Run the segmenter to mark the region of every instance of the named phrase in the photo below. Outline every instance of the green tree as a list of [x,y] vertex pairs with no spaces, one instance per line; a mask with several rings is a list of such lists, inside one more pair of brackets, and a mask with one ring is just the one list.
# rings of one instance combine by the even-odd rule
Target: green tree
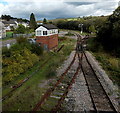
[[30,18],[30,28],[35,30],[37,27],[37,25],[35,17],[33,13],[31,13]]
[[43,24],[47,24],[47,21],[45,17],[43,20]]
[[119,36],[120,28],[120,6],[119,6],[108,19],[107,22],[100,27],[97,34],[97,40],[104,48],[106,50],[117,56],[120,56],[120,34]]
[[90,25],[92,26],[89,26],[89,32],[91,33],[95,33],[96,30],[95,29],[94,25]]
[[17,29],[14,31],[15,33],[20,34],[24,34],[26,29],[23,25],[19,24],[21,25],[18,25]]

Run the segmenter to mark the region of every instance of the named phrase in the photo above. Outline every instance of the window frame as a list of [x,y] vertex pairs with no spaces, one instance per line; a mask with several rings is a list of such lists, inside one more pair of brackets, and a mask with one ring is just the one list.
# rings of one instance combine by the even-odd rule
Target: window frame
[[37,36],[41,36],[42,34],[41,30],[38,30],[37,32]]
[[47,35],[48,34],[47,31],[43,31],[43,35]]

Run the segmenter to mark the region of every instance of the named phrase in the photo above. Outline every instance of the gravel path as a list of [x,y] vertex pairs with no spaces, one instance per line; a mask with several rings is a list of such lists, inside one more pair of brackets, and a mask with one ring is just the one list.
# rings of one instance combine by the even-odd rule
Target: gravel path
[[[92,110],[93,110],[93,106],[91,102],[91,100],[85,80],[82,72],[80,70],[76,80],[75,79],[75,83],[72,86],[72,87],[69,91],[67,96],[62,106],[62,111],[67,111],[67,113],[71,112],[69,111],[78,112],[87,112],[87,113]],[[85,52],[87,53],[87,56],[90,61],[90,62],[92,65],[98,76],[106,91],[106,92],[111,95],[109,95],[117,110],[119,110],[119,105],[118,94],[116,93],[117,87],[114,85],[113,84],[111,80],[110,80],[108,76],[95,59],[89,52]],[[61,68],[58,69],[58,72],[59,74],[63,72],[70,63],[70,62],[72,59],[75,52],[74,50],[71,54],[61,67]],[[77,66],[76,67],[77,69]]]
[[119,112],[120,110],[120,102],[118,88],[117,86],[113,84],[112,79],[111,81],[106,73],[95,59],[95,58],[91,53],[87,52],[86,53],[86,54],[89,60],[92,65],[92,66],[96,72],[96,73],[98,76],[100,81],[104,87],[104,88],[109,95],[109,96],[111,100],[114,104],[114,105]]
[[65,109],[69,110],[67,111],[72,111],[79,112],[77,111],[81,112],[93,110],[92,103],[91,105],[91,100],[86,84],[83,74],[84,73],[79,72],[79,73],[76,80],[75,81],[75,82],[72,87],[67,96],[67,99],[65,99],[69,101],[64,101],[66,102],[62,105],[65,105],[66,108]]

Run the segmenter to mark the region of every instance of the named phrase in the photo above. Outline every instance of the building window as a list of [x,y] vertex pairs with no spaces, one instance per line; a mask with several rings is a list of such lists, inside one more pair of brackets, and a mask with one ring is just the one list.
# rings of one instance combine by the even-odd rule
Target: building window
[[47,35],[47,31],[43,31],[43,35]]
[[37,36],[41,36],[41,30],[38,30],[37,32]]

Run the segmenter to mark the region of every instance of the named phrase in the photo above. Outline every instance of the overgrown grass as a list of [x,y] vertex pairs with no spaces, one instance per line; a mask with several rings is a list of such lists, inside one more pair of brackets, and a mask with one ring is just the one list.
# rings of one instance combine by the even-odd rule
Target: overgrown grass
[[116,57],[111,55],[111,54],[106,52],[106,51],[103,50],[102,46],[99,45],[94,39],[95,38],[92,38],[88,40],[88,50],[92,51],[93,54],[100,63],[103,68],[107,73],[108,74],[110,79],[112,80],[114,84],[117,84],[120,88],[120,58],[116,58]]
[[49,80],[49,78],[57,78],[56,75],[56,70],[63,62],[71,52],[71,51],[74,47],[76,41],[72,39],[70,39],[66,38],[68,39],[59,42],[59,47],[64,44],[65,45],[61,50],[59,53],[52,52],[44,53],[39,62],[34,67],[29,70],[24,74],[22,74],[22,77],[19,77],[10,84],[5,88],[3,90],[4,93],[2,94],[6,94],[9,91],[10,87],[10,86],[28,76],[33,72],[42,64],[48,59],[50,60],[42,67],[40,67],[39,71],[38,71],[33,75],[31,79],[30,79],[19,88],[11,94],[10,98],[6,99],[3,103],[3,111],[28,111],[32,110],[35,105],[40,99],[40,98],[44,92],[48,89],[49,85],[46,87],[39,87],[40,83],[42,83],[43,80]]
[[111,78],[116,85],[117,83],[120,88],[120,58],[116,58],[112,56],[107,53],[97,52],[99,53],[94,53],[94,54],[96,58],[101,64],[104,69],[105,69],[108,74],[110,78],[110,80]]
[[70,32],[69,31],[66,35],[65,33],[65,36],[74,36],[74,34]]

